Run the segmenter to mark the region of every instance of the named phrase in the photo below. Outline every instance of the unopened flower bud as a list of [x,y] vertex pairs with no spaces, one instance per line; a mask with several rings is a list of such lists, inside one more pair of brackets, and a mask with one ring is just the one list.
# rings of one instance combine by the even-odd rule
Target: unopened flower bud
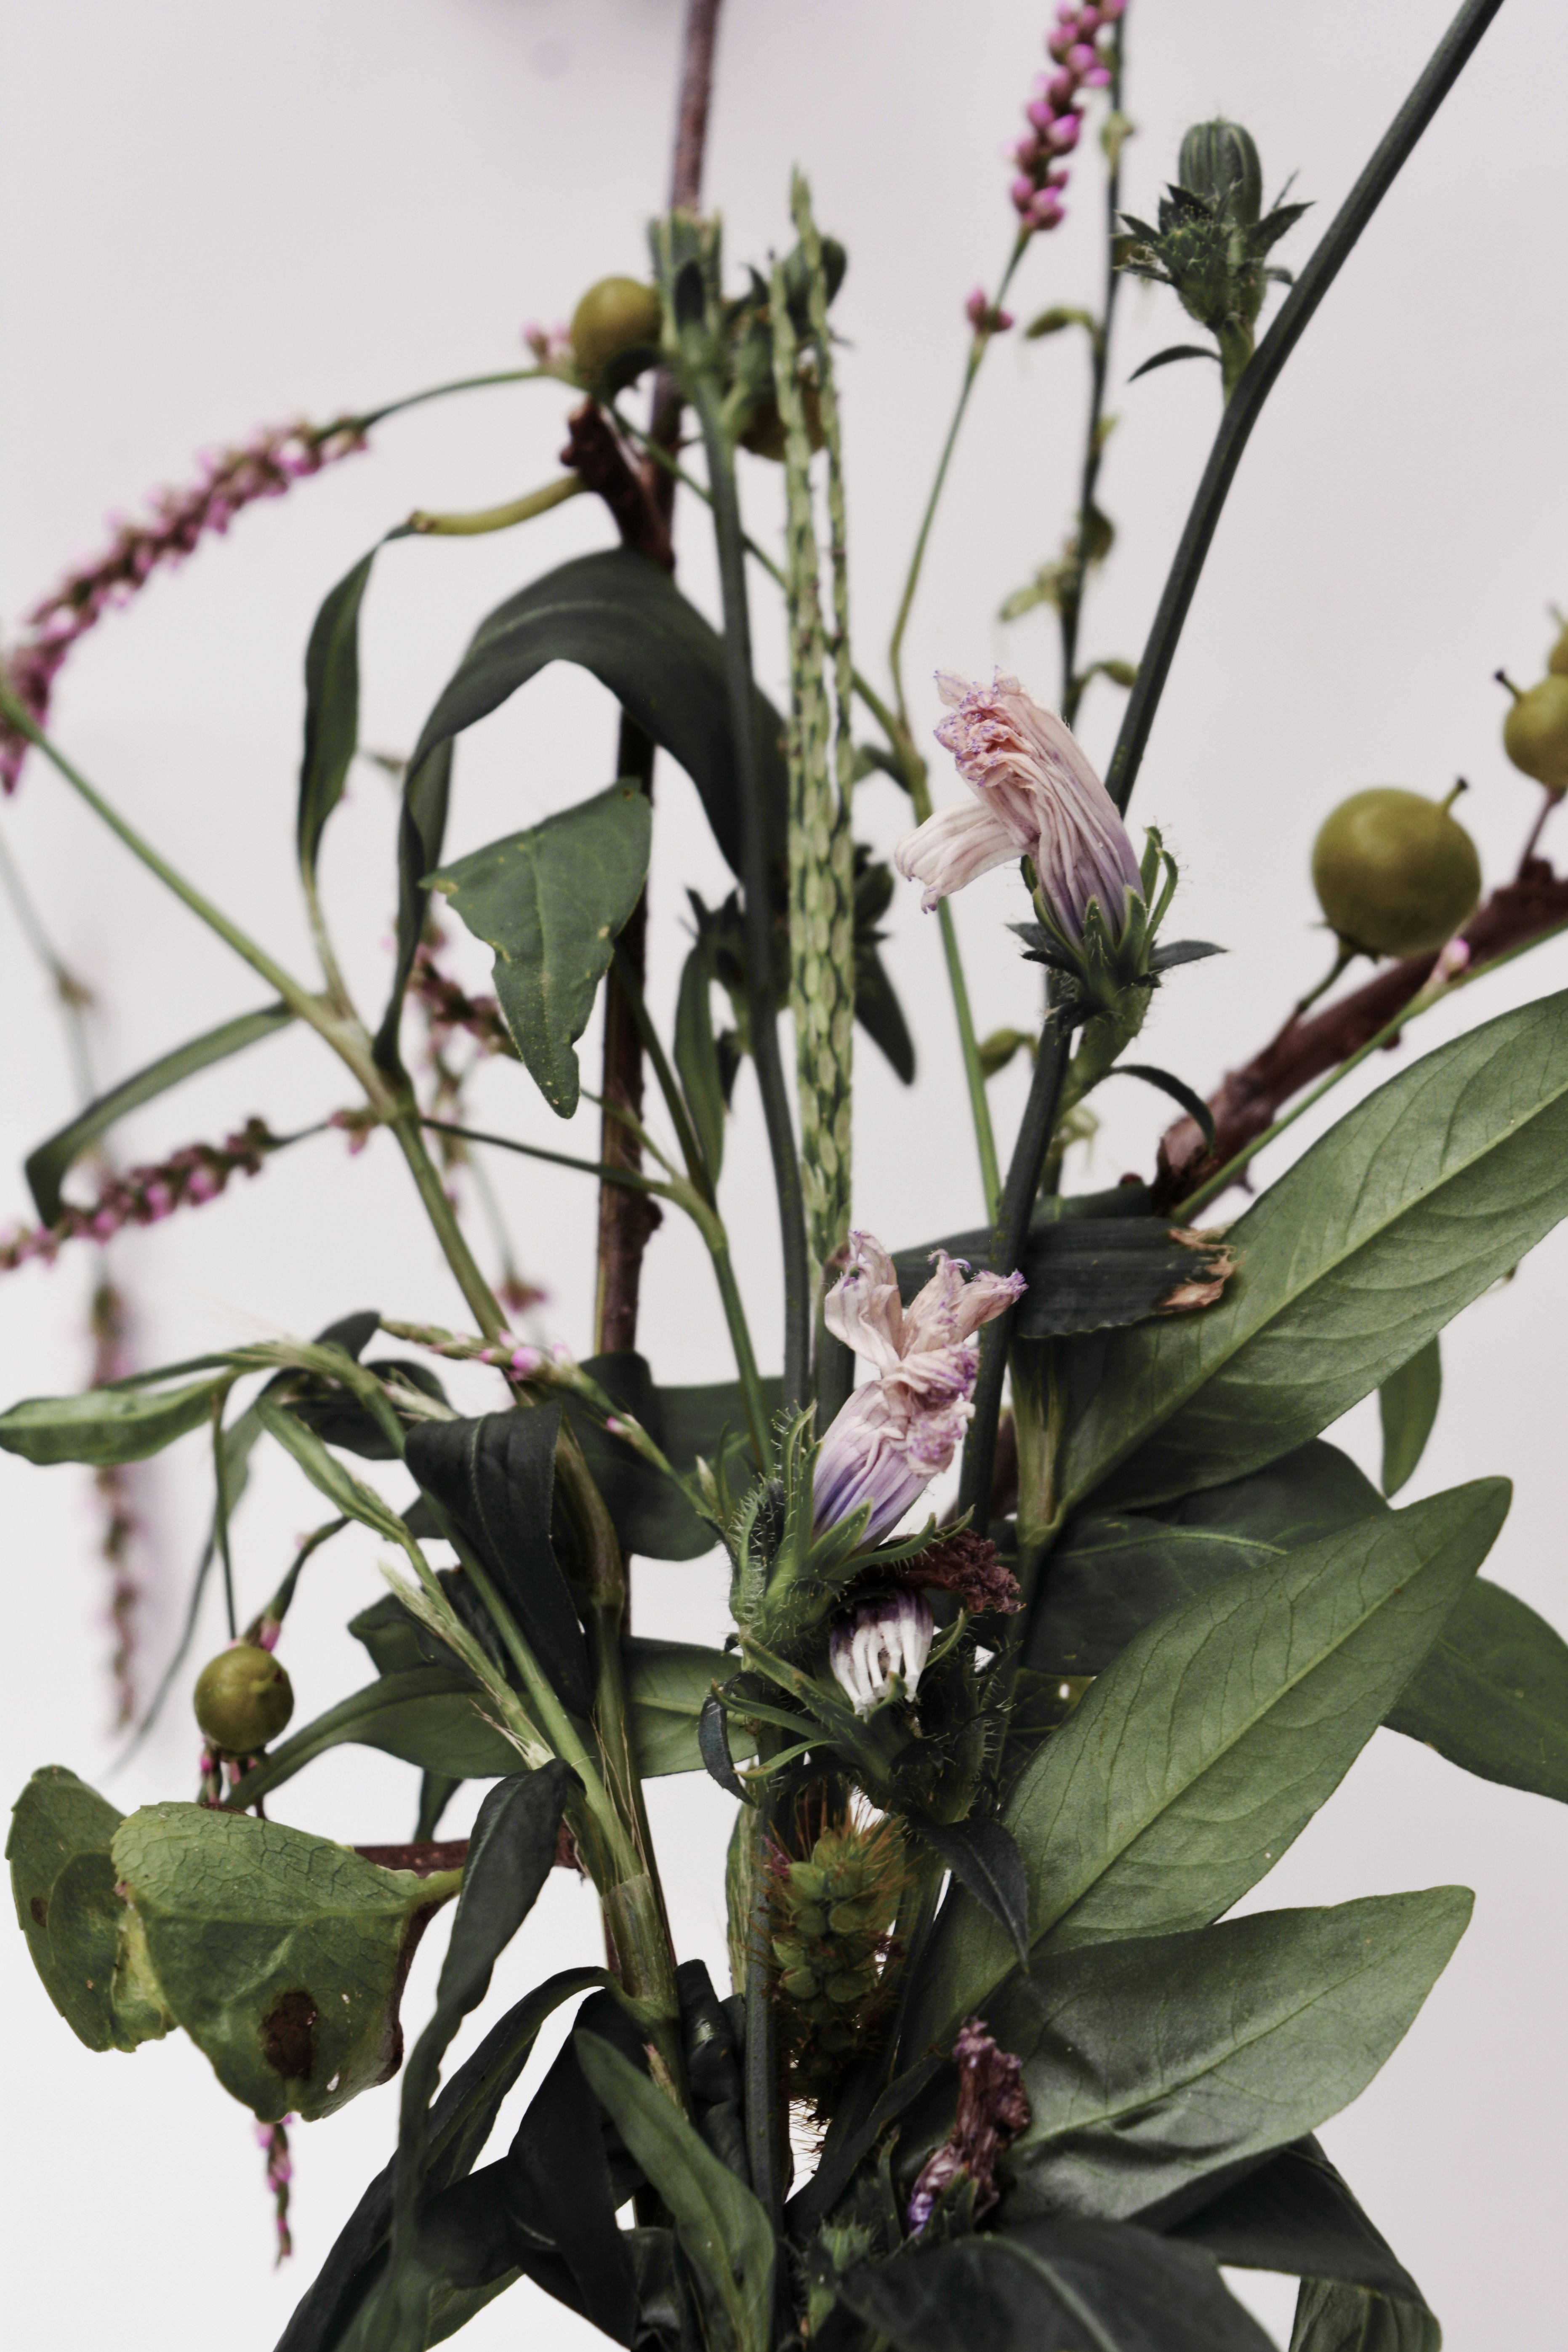
[[1230,194],[1229,216],[1247,226],[1257,225],[1262,210],[1262,179],[1260,160],[1255,142],[1244,128],[1221,117],[1192,127],[1184,137],[1179,152],[1177,177],[1181,185],[1219,207]]
[[931,1609],[921,1594],[902,1590],[880,1601],[863,1602],[835,1624],[830,1639],[830,1664],[836,1678],[850,1698],[858,1716],[866,1717],[893,1695],[896,1679],[905,1698],[913,1698],[932,1644],[933,1624]]

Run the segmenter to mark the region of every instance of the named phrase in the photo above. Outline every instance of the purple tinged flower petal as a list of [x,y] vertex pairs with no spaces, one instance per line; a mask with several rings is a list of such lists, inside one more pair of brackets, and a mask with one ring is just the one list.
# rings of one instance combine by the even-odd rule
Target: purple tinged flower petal
[[834,1675],[849,1697],[857,1714],[865,1717],[892,1695],[896,1676],[907,1699],[914,1696],[930,1654],[934,1630],[931,1608],[921,1592],[901,1589],[885,1599],[863,1602],[836,1623],[830,1635],[829,1660]]

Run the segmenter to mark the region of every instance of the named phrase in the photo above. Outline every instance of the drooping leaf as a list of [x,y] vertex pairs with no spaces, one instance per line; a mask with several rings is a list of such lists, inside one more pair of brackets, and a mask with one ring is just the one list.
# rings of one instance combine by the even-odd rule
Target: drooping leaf
[[1300,2292],[1289,2352],[1441,2352],[1442,2334],[1436,2318],[1424,2305],[1410,2303],[1336,2281],[1305,2280]]
[[1118,1062],[1109,1075],[1130,1076],[1140,1079],[1176,1102],[1198,1126],[1207,1150],[1214,1150],[1215,1131],[1213,1115],[1206,1102],[1186,1083],[1171,1073],[1154,1066]]
[[1134,2218],[1158,2227],[1203,2200],[1215,2173],[1238,2168],[1317,2127],[1356,2098],[1405,2033],[1463,1932],[1473,1905],[1467,1889],[1444,1887],[1314,1909],[1265,1913],[1176,1936],[1141,1937],[1037,1958],[1026,1976],[1015,1977],[987,2016],[992,2032],[1022,2059],[1032,2122],[1008,2153],[1006,2216]]
[[1028,2224],[1013,2232],[966,2237],[851,2271],[840,2284],[840,2298],[858,2317],[905,2352],[1274,2352],[1268,2336],[1225,2287],[1215,2265],[1202,2251],[1125,2223],[1079,2221]]
[[151,1978],[164,2006],[207,2056],[225,2088],[268,2123],[294,2110],[309,2120],[329,2114],[395,2071],[403,2051],[396,2005],[411,1953],[430,1915],[457,1890],[457,1873],[427,1877],[382,1869],[340,1846],[279,1823],[179,1801],[144,1807],[121,1824],[112,1843],[113,1864],[136,1916]]
[[1399,1492],[1416,1468],[1434,1424],[1440,1399],[1442,1380],[1440,1341],[1436,1335],[1405,1363],[1381,1384],[1379,1399],[1383,1439],[1382,1487],[1389,1498]]
[[391,1073],[399,1068],[399,1034],[404,999],[428,908],[427,877],[440,863],[450,796],[453,743],[447,740],[437,743],[427,755],[412,763],[405,773],[398,836],[398,907],[394,978],[386,1009],[373,1049],[377,1066]]
[[526,1412],[502,1411],[474,1418],[421,1424],[408,1433],[406,1466],[448,1516],[500,1590],[552,1687],[570,1710],[585,1717],[592,1707],[592,1683],[581,1623],[550,1538],[560,1405],[553,1400]]
[[1218,362],[1220,355],[1216,350],[1209,346],[1178,345],[1166,348],[1141,364],[1128,378],[1129,383],[1154,370],[1176,362],[1193,358],[1206,359]]
[[1421,2305],[1421,2292],[1371,2221],[1315,2139],[1309,2137],[1283,2150],[1174,2226],[1171,2234],[1205,2247],[1223,2263],[1319,2279],[1337,2279],[1395,2300]]
[[1568,991],[1510,1012],[1438,1048],[1369,1097],[1321,1139],[1229,1230],[1242,1269],[1218,1305],[1073,1351],[1072,1392],[1059,1473],[1065,1507],[1098,1488],[1108,1501],[1139,1506],[1241,1475],[1315,1435],[1382,1382],[1548,1232],[1568,1207]]
[[306,709],[297,817],[297,848],[302,872],[313,877],[322,831],[341,798],[357,746],[359,724],[359,611],[379,547],[371,551],[330,591],[318,612],[309,638],[305,664]]
[[122,1816],[68,1769],[56,1766],[35,1771],[16,1805],[5,1849],[17,1918],[40,1979],[54,2006],[89,2050],[130,2049],[167,2031],[167,2020],[158,2004],[144,1999],[132,1969],[114,1977],[127,1923],[124,1906],[117,1895],[110,1845]]
[[510,2163],[526,2180],[536,2208],[577,2288],[577,2306],[586,2319],[615,2342],[631,2346],[638,2334],[637,2285],[631,2251],[616,2221],[616,2199],[603,2134],[584,2126],[591,2098],[573,2042],[562,2050],[527,2110],[510,2153]]
[[216,1402],[232,1381],[233,1372],[227,1370],[175,1389],[95,1389],[72,1397],[25,1399],[0,1415],[0,1448],[43,1466],[69,1462],[106,1467],[144,1460],[210,1420]]
[[[426,2188],[433,2198],[468,2176],[490,2133],[501,2103],[519,2077],[547,2017],[568,1998],[610,1981],[602,1968],[581,1968],[552,1977],[507,2012],[446,2085],[429,2114]],[[338,2352],[381,2271],[392,2216],[394,2158],[369,2186],[289,2324],[277,2352]]]
[[[384,1461],[402,1458],[400,1449],[366,1403],[345,1388],[331,1386],[325,1378],[305,1379],[291,1377],[289,1411],[328,1444],[353,1452],[364,1459]],[[391,1379],[442,1403],[447,1402],[445,1390],[437,1375],[424,1362],[407,1359],[373,1359],[365,1369],[384,1381]],[[409,1416],[394,1406],[405,1428],[410,1425]]]
[[224,1023],[143,1067],[101,1095],[29,1154],[24,1169],[41,1222],[50,1226],[58,1220],[64,1205],[61,1186],[69,1168],[119,1119],[201,1071],[277,1033],[294,1019],[291,1009],[280,1003]]
[[636,782],[623,782],[533,827],[490,844],[426,877],[471,932],[494,950],[493,976],[500,1006],[521,1056],[552,1108],[562,1117],[572,1117],[579,1100],[580,1076],[574,1045],[588,1023],[599,983],[613,959],[616,940],[643,891],[651,836],[651,803]]
[[1027,1965],[1029,1955],[1027,1881],[1023,1860],[1015,1841],[1000,1821],[982,1814],[947,1824],[917,1809],[905,1808],[904,1818],[942,1859],[966,1891],[1002,1926],[1012,1940],[1021,1962]]
[[[1247,1570],[1163,1616],[1132,1641],[1023,1770],[1004,1814],[1029,1870],[1031,1929],[1036,1953],[1209,1925],[1262,1876],[1333,1790],[1426,1653],[1499,1531],[1510,1497],[1506,1481],[1479,1481],[1394,1513],[1382,1512],[1259,1569]],[[1010,1941],[986,1914],[963,1895],[949,1900],[912,1984],[904,2050],[945,2045],[963,2015],[980,2011],[1014,1964]]]
[[679,986],[673,1041],[674,1063],[710,1177],[716,1181],[722,1167],[727,1107],[711,1008],[712,959],[709,942],[700,939],[685,960]]
[[1464,1596],[1387,1718],[1389,1727],[1431,1746],[1450,1761],[1493,1781],[1568,1803],[1568,1643],[1526,1603],[1495,1584],[1478,1579]]
[[675,2221],[683,2251],[710,2290],[727,2324],[735,2352],[768,2352],[776,2242],[763,2206],[704,2142],[666,2093],[596,2034],[579,2029],[573,2040],[583,2073],[647,2177],[655,2182]]
[[272,1396],[265,1393],[256,1400],[255,1410],[262,1426],[294,1459],[311,1484],[331,1502],[336,1511],[395,1541],[400,1540],[401,1522],[393,1508],[374,1490],[348,1471],[313,1432]]

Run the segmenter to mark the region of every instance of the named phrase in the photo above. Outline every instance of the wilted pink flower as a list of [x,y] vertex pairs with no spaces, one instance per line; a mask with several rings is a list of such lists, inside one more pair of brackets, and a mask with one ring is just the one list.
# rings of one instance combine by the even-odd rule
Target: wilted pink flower
[[996,2165],[1001,2153],[1030,2123],[1030,2111],[1018,2057],[1001,2049],[978,2016],[965,2019],[952,2053],[959,2075],[955,2119],[949,2139],[928,2159],[916,2182],[906,2217],[910,2235],[920,2235],[942,2194],[961,2179],[974,2184],[973,2216],[977,2219],[997,2202]]
[[1033,859],[1043,900],[1069,941],[1080,942],[1089,902],[1096,898],[1113,940],[1125,928],[1128,893],[1142,892],[1138,862],[1120,814],[1063,720],[1027,696],[1016,679],[998,673],[989,688],[939,672],[939,691],[952,711],[934,730],[977,800],[940,811],[900,842],[893,861],[901,874],[925,884],[923,905],[928,913],[946,896],[997,866],[1025,856]]
[[968,297],[965,306],[965,314],[978,339],[1010,331],[1015,322],[1013,314],[990,301],[984,289],[977,286]]
[[829,1656],[833,1674],[850,1699],[858,1715],[867,1717],[891,1695],[896,1678],[906,1698],[913,1698],[931,1650],[934,1629],[931,1608],[921,1593],[903,1588],[884,1598],[864,1601],[837,1622],[830,1635]]
[[[363,435],[352,423],[320,428],[300,423],[259,431],[244,446],[202,457],[200,479],[189,488],[156,492],[150,521],[112,523],[113,538],[102,553],[72,572],[27,615],[28,635],[8,652],[0,669],[4,684],[40,730],[47,722],[55,677],[77,641],[109,610],[128,602],[158,567],[181,562],[205,534],[225,532],[234,516],[251,502],[283,494],[295,481],[365,446]],[[7,793],[14,789],[28,748],[27,738],[0,719],[0,782]]]
[[963,1264],[938,1250],[936,1272],[905,1310],[891,1259],[874,1236],[858,1232],[850,1237],[855,1255],[824,1304],[825,1319],[835,1337],[876,1365],[879,1377],[860,1388],[835,1418],[818,1453],[814,1486],[814,1524],[818,1529],[836,1524],[868,1502],[872,1508],[863,1540],[873,1543],[895,1526],[933,1477],[947,1470],[973,1415],[972,1395],[979,1366],[973,1334],[1009,1307],[1026,1286],[1022,1276],[983,1273],[966,1282]]

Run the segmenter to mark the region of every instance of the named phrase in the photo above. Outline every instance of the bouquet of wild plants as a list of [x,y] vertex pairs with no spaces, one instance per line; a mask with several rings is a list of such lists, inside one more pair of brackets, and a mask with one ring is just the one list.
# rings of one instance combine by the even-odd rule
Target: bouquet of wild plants
[[[533,365],[499,380],[571,387],[570,439],[555,480],[476,514],[416,514],[387,538],[506,530],[578,494],[596,497],[619,541],[527,583],[483,619],[398,772],[396,971],[370,1016],[350,997],[317,891],[319,849],[358,751],[359,615],[374,548],[321,604],[307,650],[299,876],[321,962],[305,982],[244,934],[81,774],[47,732],[51,686],[71,646],[205,533],[362,445],[403,404],[273,435],[213,462],[195,490],[167,497],[32,614],[5,661],[5,773],[47,762],[271,992],[99,1097],[32,1153],[38,1222],[3,1244],[4,1266],[204,1202],[296,1140],[259,1123],[150,1167],[108,1157],[113,1122],[224,1057],[297,1022],[337,1055],[353,1101],[336,1115],[355,1144],[384,1127],[468,1305],[467,1329],[421,1320],[421,1300],[149,1371],[116,1357],[115,1298],[100,1288],[99,1383],[0,1413],[0,1445],[37,1464],[89,1464],[123,1552],[122,1471],[205,1432],[229,1640],[195,1683],[200,1766],[190,1790],[123,1817],[62,1764],[22,1792],[8,1844],[18,1919],[47,1996],[91,2049],[127,2051],[182,2029],[263,2127],[287,2249],[288,2124],[327,2116],[403,2066],[396,2146],[313,2282],[284,2337],[287,2352],[415,2352],[526,2276],[628,2347],[752,2352],[805,2338],[847,2352],[1246,2352],[1268,2340],[1222,2283],[1221,2263],[1301,2278],[1295,2352],[1436,2347],[1438,2325],[1394,2254],[1311,2137],[1360,2092],[1408,2028],[1467,1920],[1463,1889],[1387,1895],[1311,1911],[1226,1915],[1291,1843],[1382,1724],[1497,1780],[1568,1801],[1563,1646],[1524,1603],[1477,1578],[1509,1500],[1489,1479],[1393,1509],[1436,1412],[1439,1330],[1568,1212],[1568,997],[1547,997],[1459,1037],[1386,1082],[1221,1232],[1201,1223],[1258,1151],[1375,1045],[1568,919],[1568,885],[1534,854],[1485,902],[1470,837],[1446,803],[1359,793],[1325,822],[1313,878],[1337,944],[1327,989],[1353,958],[1381,968],[1353,992],[1297,1005],[1267,1048],[1205,1101],[1134,1056],[1153,992],[1217,948],[1173,935],[1178,870],[1157,834],[1126,825],[1159,697],[1230,480],[1270,386],[1499,1],[1469,0],[1293,284],[1275,257],[1307,207],[1268,205],[1253,140],[1237,123],[1194,128],[1156,223],[1121,206],[1124,0],[1062,5],[1011,194],[1016,232],[1001,284],[975,294],[958,407],[875,685],[852,637],[845,418],[832,310],[847,257],[791,190],[789,249],[765,268],[727,269],[718,224],[697,205],[715,0],[693,0],[675,188],[645,282],[611,279],[584,295],[568,334],[531,332]],[[1090,363],[1081,495],[1062,550],[1010,609],[1047,604],[1060,625],[1058,710],[999,676],[943,676],[938,792],[910,716],[900,657],[947,462],[1019,264],[1060,218],[1086,124],[1098,129],[1106,181],[1105,290],[1097,312],[1047,310],[1026,333],[1082,332]],[[914,821],[896,856],[945,953],[968,1083],[981,1189],[974,1230],[898,1249],[852,1223],[854,1057],[868,1039],[908,1083],[914,1054],[879,953],[879,924],[911,900],[854,832],[857,783],[874,770],[907,792]],[[1117,289],[1129,271],[1171,289],[1205,335],[1158,355],[1215,363],[1222,422],[1141,662],[1085,658],[1086,596],[1112,541],[1099,500]],[[615,780],[542,822],[449,862],[443,849],[461,737],[555,661],[586,668],[620,707]],[[450,1169],[510,1149],[581,1170],[599,1184],[598,1295],[593,1351],[576,1357],[515,1329],[530,1295],[490,1234],[477,1245],[449,1190]],[[693,927],[670,1034],[644,1003],[644,888],[661,751],[691,777],[736,887],[721,906],[691,897]],[[706,1771],[736,1801],[726,1891],[731,1984],[672,1948],[643,1784]],[[310,1559],[346,1527],[372,1529],[389,1588],[353,1619],[370,1679],[300,1729],[284,1661],[292,1598]],[[690,1219],[710,1258],[733,1361],[697,1388],[656,1386],[637,1345],[643,1253],[662,1213]],[[785,1311],[777,1372],[759,1365],[724,1222],[726,1121],[742,1066],[752,1062],[767,1125]],[[407,1843],[353,1849],[268,1819],[270,1793],[343,1742],[383,1749],[419,1775]],[[503,2013],[443,2080],[504,1949],[554,1867],[584,1874],[605,1940]],[[490,1055],[565,1118],[584,1091],[575,1048],[603,1001],[602,1145],[596,1161],[477,1131],[464,1113],[473,1066]],[[1016,865],[1021,1029],[978,1040],[948,898],[1001,865]],[[1135,1076],[1182,1113],[1149,1181],[1070,1195],[1062,1165],[1097,1087]],[[228,1547],[258,1446],[289,1455],[322,1521],[254,1614],[239,1608]],[[626,1632],[630,1561],[728,1560],[732,1629],[721,1649]],[[1543,789],[1542,815],[1568,791],[1568,636],[1512,704],[1505,747]],[[723,626],[715,630],[673,576],[678,490],[716,539]],[[429,1919],[455,1905],[434,2011],[405,2056],[399,2000]],[[1320,1433],[1377,1390],[1386,1434],[1381,1493]],[[548,2019],[576,2003],[573,2029],[504,2148],[492,2127]],[[776,546],[748,536],[737,449],[784,469],[786,528]],[[753,681],[750,607],[779,596],[787,619],[789,709]],[[1097,678],[1130,697],[1106,781],[1069,730]],[[444,927],[461,925],[494,953],[494,997],[470,996],[442,961]],[[985,1082],[1010,1055],[1033,1058],[1005,1167]],[[486,1783],[471,1837],[441,1840],[458,1785]],[[454,1363],[492,1387],[489,1411],[449,1401]],[[957,1498],[939,1521],[927,1489],[956,1465]]]

